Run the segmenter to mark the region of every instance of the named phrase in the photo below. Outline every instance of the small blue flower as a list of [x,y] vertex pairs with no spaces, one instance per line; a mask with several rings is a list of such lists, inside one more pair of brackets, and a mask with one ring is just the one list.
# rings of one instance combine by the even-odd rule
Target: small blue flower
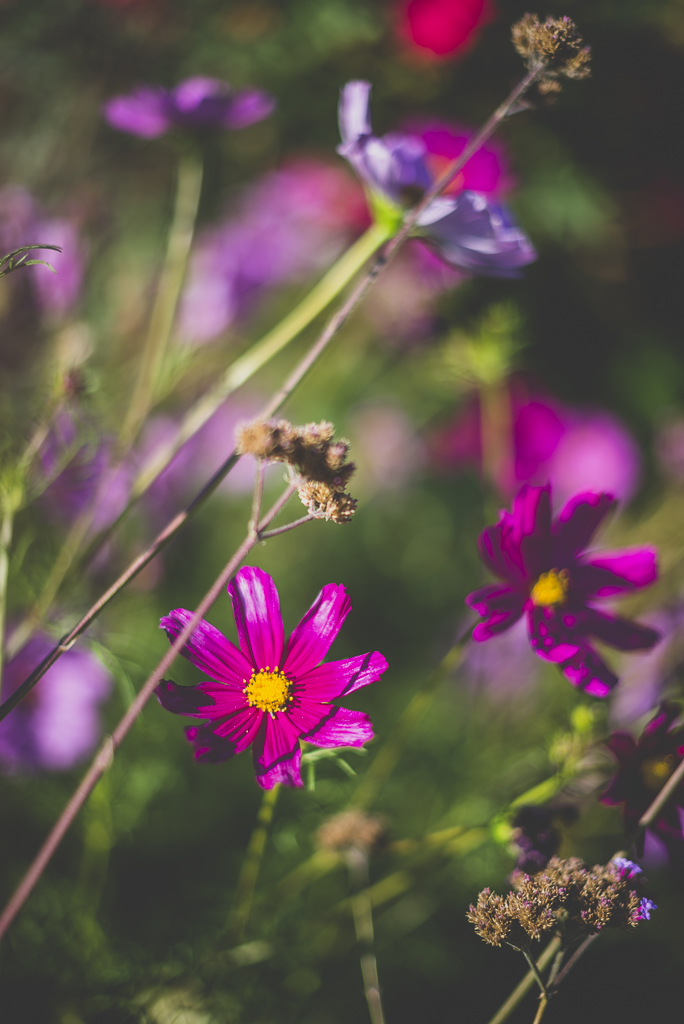
[[623,878],[632,879],[642,873],[642,869],[632,861],[622,857],[614,857],[611,862],[611,863],[622,871]]

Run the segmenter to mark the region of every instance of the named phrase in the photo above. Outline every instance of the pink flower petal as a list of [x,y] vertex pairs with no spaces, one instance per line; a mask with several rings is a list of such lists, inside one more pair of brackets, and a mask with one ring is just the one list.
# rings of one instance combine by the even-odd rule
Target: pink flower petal
[[483,642],[511,627],[522,616],[524,603],[523,598],[519,591],[501,584],[492,584],[475,591],[466,597],[466,604],[485,618],[484,622],[477,624],[473,632],[473,641],[478,642]]
[[562,666],[562,670],[568,680],[574,685],[590,695],[602,698],[607,697],[618,681],[617,677],[590,647],[586,645],[581,649],[567,662]]
[[272,789],[277,783],[296,787],[303,787],[303,782],[301,776],[301,751],[298,746],[291,757],[278,763],[263,774],[257,774],[256,780],[263,789]]
[[173,713],[206,719],[212,717],[212,713],[215,709],[214,698],[203,693],[198,686],[178,686],[175,682],[168,680],[162,680],[155,690],[155,694],[161,706]]
[[534,580],[543,571],[548,569],[551,552],[551,514],[550,487],[531,487],[525,484],[516,497],[513,506],[513,530],[511,538],[514,545],[519,549],[526,575],[528,580]]
[[654,646],[662,635],[653,628],[636,623],[621,617],[608,615],[592,608],[586,608],[586,625],[589,632],[611,646],[621,650],[647,650]]
[[303,673],[313,668],[323,660],[351,609],[351,602],[343,586],[335,584],[328,584],[321,591],[312,605],[293,632],[289,640],[283,671],[289,678],[296,679]]
[[299,749],[299,741],[300,731],[285,712],[276,712],[272,718],[270,714],[264,714],[260,729],[254,740],[253,756],[257,774],[262,774],[270,770],[275,764],[291,758],[294,752]]
[[228,586],[242,651],[258,670],[280,668],[284,643],[284,633],[278,593],[272,578],[265,572],[257,567],[243,567]]
[[359,711],[342,708],[335,708],[333,713],[329,718],[325,719],[319,728],[306,736],[307,741],[319,747],[326,747],[349,746],[360,747],[373,738],[374,734],[372,724],[368,716]]
[[192,726],[185,729],[186,737],[193,747],[195,760],[199,763],[221,763],[233,757],[236,753],[234,744],[230,740],[217,736],[209,726]]
[[578,554],[585,549],[602,521],[616,506],[617,502],[611,494],[587,492],[583,492],[573,496],[560,511],[553,525],[554,541],[554,556],[560,568],[567,567]]
[[654,548],[648,546],[614,552],[602,552],[600,556],[595,556],[588,559],[577,573],[578,584],[589,593],[597,597],[608,597],[619,593],[630,592],[652,584],[657,578],[658,573],[657,560],[657,553]]
[[330,662],[313,669],[299,677],[295,682],[294,692],[309,701],[329,701],[377,681],[388,667],[386,659],[379,652],[375,652],[340,661]]
[[545,660],[555,663],[561,663],[576,655],[580,649],[579,643],[552,607],[544,607],[534,606],[527,611],[527,619],[531,645],[536,654]]
[[217,736],[231,741],[234,746],[234,753],[240,753],[248,747],[254,740],[260,728],[264,714],[258,708],[246,707],[222,722],[217,723],[213,730]]
[[[253,667],[238,648],[217,629],[205,620],[200,620],[193,633],[181,652],[191,663],[214,679],[229,686],[243,688],[253,671]],[[160,627],[166,631],[168,638],[172,642],[179,636],[194,614],[186,609],[176,609],[160,620]]]

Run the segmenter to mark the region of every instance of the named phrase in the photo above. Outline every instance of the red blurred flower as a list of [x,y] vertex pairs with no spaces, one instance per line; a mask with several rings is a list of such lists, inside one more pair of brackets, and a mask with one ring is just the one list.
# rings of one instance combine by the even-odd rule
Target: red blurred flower
[[448,57],[466,49],[472,44],[478,30],[494,18],[490,0],[408,0],[404,0],[399,9],[398,33],[414,49],[426,55],[430,53],[439,58]]

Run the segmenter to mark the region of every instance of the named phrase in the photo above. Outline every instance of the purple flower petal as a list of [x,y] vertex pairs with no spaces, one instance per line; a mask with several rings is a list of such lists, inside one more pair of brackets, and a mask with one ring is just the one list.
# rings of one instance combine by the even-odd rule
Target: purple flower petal
[[611,646],[621,650],[642,650],[651,648],[657,643],[661,635],[657,630],[628,620],[621,617],[608,615],[593,608],[587,608],[585,620],[589,632]]
[[487,619],[477,624],[472,635],[473,640],[477,642],[483,642],[511,627],[523,615],[524,599],[519,592],[503,584],[491,584],[480,589],[467,596],[465,601],[468,606]]
[[175,682],[163,679],[154,691],[160,704],[166,709],[176,714],[204,718],[208,718],[208,709],[214,707],[214,699],[199,690],[199,686],[178,686]]
[[283,671],[289,677],[295,679],[320,663],[327,653],[351,609],[351,602],[343,586],[335,584],[327,584],[320,592],[312,605],[293,632],[288,642]]
[[339,661],[334,661],[321,665],[298,677],[294,689],[295,695],[301,693],[302,698],[311,701],[327,702],[377,681],[388,667],[386,659],[379,652],[374,652]]
[[207,100],[225,99],[230,95],[231,91],[229,84],[222,80],[205,76],[196,76],[184,80],[175,87],[171,93],[172,102],[177,110],[185,114],[194,112],[203,103]]
[[618,761],[621,766],[631,766],[636,760],[638,755],[637,746],[633,736],[629,733],[625,731],[614,731],[606,742],[606,744]]
[[193,745],[195,762],[204,763],[222,763],[235,755],[236,751],[234,743],[229,739],[217,736],[208,726],[192,726],[185,729],[187,739]]
[[534,261],[537,255],[529,240],[517,226],[508,210],[479,193],[464,191],[451,204],[453,209],[448,213],[446,203],[442,204],[437,212],[445,211],[446,215],[430,223],[427,241],[434,244],[442,258],[456,267],[488,276],[517,277],[520,268]]
[[550,487],[532,487],[525,485],[514,500],[512,541],[520,551],[528,580],[533,580],[550,567],[551,543],[551,512]]
[[361,747],[374,737],[372,723],[367,715],[359,711],[342,708],[334,708],[332,714],[322,722],[319,728],[303,737],[309,742],[320,747],[329,747],[348,746]]
[[486,566],[498,577],[515,585],[520,585],[526,582],[526,574],[517,549],[509,543],[510,534],[512,529],[512,518],[508,512],[502,511],[499,522],[494,526],[486,528],[480,535],[478,539],[478,545],[481,556]]
[[340,132],[343,144],[354,143],[361,137],[372,133],[369,108],[371,85],[368,81],[355,80],[347,83],[341,90],[338,114]]
[[618,678],[588,645],[584,645],[569,661],[562,666],[562,670],[568,680],[574,685],[590,695],[603,698],[607,696],[618,682]]
[[[214,679],[232,687],[238,687],[241,691],[253,673],[253,667],[241,651],[217,629],[205,620],[201,620],[181,652],[191,663]],[[194,614],[185,609],[177,609],[161,619],[160,627],[166,631],[168,638],[172,642],[179,636]]]
[[248,90],[235,94],[222,120],[224,126],[234,130],[246,127],[265,119],[273,113],[276,105],[275,98],[260,90]]
[[216,734],[221,737],[228,739],[233,743],[236,753],[241,753],[254,741],[261,727],[264,714],[259,708],[247,706],[243,708],[224,720],[219,722],[213,727]]
[[[277,712],[272,716],[264,714],[260,729],[254,739],[253,754],[255,769],[258,777],[266,775],[275,767],[293,759],[294,754],[300,752],[299,739],[300,733],[296,726],[291,722],[287,713]],[[285,784],[301,785],[301,778],[296,782],[290,782]],[[289,777],[292,768],[283,769]],[[299,772],[297,764],[297,776]],[[272,788],[268,786],[263,788]]]
[[171,125],[171,114],[168,96],[164,88],[142,87],[130,95],[114,97],[104,104],[103,111],[105,118],[112,127],[144,138],[155,138],[165,133]]
[[640,547],[613,552],[606,552],[588,559],[577,572],[577,582],[585,593],[598,597],[608,597],[619,593],[630,592],[652,584],[657,578],[658,573],[656,549],[649,547]]
[[303,787],[303,782],[301,776],[301,749],[297,747],[292,756],[276,764],[266,772],[256,777],[258,784],[264,789],[272,789],[277,783],[294,787]]
[[284,643],[284,633],[278,593],[272,578],[260,568],[248,566],[241,569],[230,583],[228,589],[231,599],[241,647],[243,652],[257,669],[275,670],[281,665]]
[[613,495],[604,493],[583,492],[573,496],[560,511],[553,525],[554,543],[554,554],[559,568],[566,567],[589,543],[596,530],[607,514],[615,508],[617,503]]
[[531,645],[536,654],[545,660],[558,664],[566,661],[576,655],[580,649],[580,645],[561,615],[552,607],[534,606],[528,609],[527,617]]

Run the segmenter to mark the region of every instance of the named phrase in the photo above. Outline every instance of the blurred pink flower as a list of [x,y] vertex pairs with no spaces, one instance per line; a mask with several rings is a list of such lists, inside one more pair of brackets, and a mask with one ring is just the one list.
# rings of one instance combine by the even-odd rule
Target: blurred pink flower
[[[640,455],[635,441],[617,418],[604,411],[584,411],[571,408],[543,395],[530,393],[520,380],[514,379],[509,386],[512,417],[512,462],[505,466],[497,483],[504,494],[511,494],[523,483],[537,484],[552,483],[555,503],[561,505],[573,494],[583,490],[609,490],[619,501],[627,502],[636,491],[640,476]],[[429,441],[433,462],[447,469],[480,468],[482,455],[480,400],[475,396],[457,415],[450,425],[435,432]]]
[[466,51],[472,44],[480,28],[492,20],[493,14],[489,0],[407,0],[403,0],[396,8],[397,30],[400,36],[413,49],[423,55],[435,58],[447,58]]
[[[7,718],[0,722],[0,763],[5,771],[17,772],[41,769],[53,771],[69,769],[90,754],[100,738],[101,728],[98,706],[108,697],[111,686],[110,673],[88,649],[78,648],[65,653]],[[37,634],[5,668],[2,690],[3,698],[9,697],[54,646],[54,641],[45,634]]]
[[364,198],[360,186],[341,169],[315,159],[305,159],[268,174],[245,191],[237,212],[220,225],[205,232],[195,249],[181,305],[179,334],[187,342],[202,343],[211,340],[248,312],[265,289],[300,281],[328,267],[367,222]]

